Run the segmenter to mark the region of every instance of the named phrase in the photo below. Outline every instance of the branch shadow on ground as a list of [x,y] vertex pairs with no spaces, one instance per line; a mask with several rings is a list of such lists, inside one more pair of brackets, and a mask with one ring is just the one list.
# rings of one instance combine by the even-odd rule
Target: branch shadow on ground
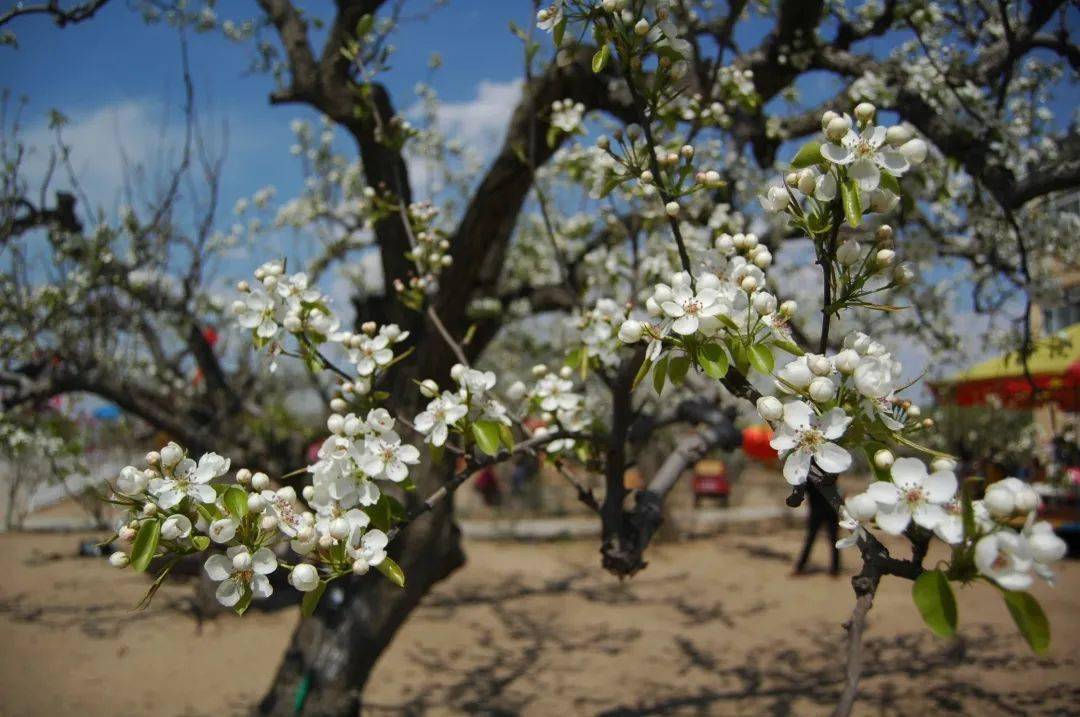
[[[538,714],[537,698],[556,693],[573,701],[575,713],[606,717],[827,714],[838,700],[842,687],[843,631],[809,632],[749,655],[707,642],[696,628],[716,622],[727,628],[750,627],[746,619],[771,607],[763,603],[740,609],[726,607],[723,600],[654,590],[643,581],[609,587],[599,586],[576,568],[565,576],[541,582],[517,575],[494,586],[464,585],[429,597],[420,609],[425,620],[459,620],[472,636],[469,643],[410,652],[410,657],[432,680],[400,701],[365,703],[364,714],[379,717],[418,717],[431,712],[508,717],[528,712]],[[1000,681],[989,675],[1021,675],[1051,668],[1073,670],[1072,659],[1034,658],[1020,650],[1014,634],[1000,634],[988,625],[968,626],[961,637],[946,643],[922,631],[866,640],[864,677],[858,703],[867,713],[887,717],[920,717],[931,714],[1040,717],[1071,714],[1080,699],[1080,685],[1041,678]],[[613,605],[663,605],[681,619],[670,626],[671,651],[679,679],[658,681],[628,662],[637,656],[625,655],[647,636],[642,630],[613,627],[601,621],[575,626],[562,618],[576,599]],[[592,694],[593,679],[582,668],[583,660],[610,659],[626,662],[627,679],[620,683],[620,699],[613,702]],[[529,598],[566,595],[570,600],[556,608],[538,604]]]

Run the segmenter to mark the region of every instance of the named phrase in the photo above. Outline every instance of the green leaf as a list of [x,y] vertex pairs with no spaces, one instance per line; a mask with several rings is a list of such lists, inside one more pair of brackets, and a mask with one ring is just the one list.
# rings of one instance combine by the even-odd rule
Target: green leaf
[[1048,649],[1050,642],[1050,627],[1046,616],[1037,600],[1028,592],[1003,590],[1003,597],[1010,613],[1021,634],[1035,653],[1042,654]]
[[594,55],[592,59],[592,69],[593,73],[598,74],[604,70],[610,58],[610,46],[605,43]]
[[851,227],[858,227],[860,223],[862,214],[860,193],[857,185],[852,179],[846,179],[840,186],[842,202],[846,219]]
[[698,359],[705,373],[710,377],[716,379],[722,379],[726,374],[729,367],[729,360],[726,352],[723,347],[716,343],[710,343],[702,347],[698,355]]
[[633,390],[644,378],[647,375],[653,364],[651,360],[647,359],[641,363],[633,381],[631,388]]
[[802,146],[797,153],[791,162],[791,167],[797,169],[815,165],[820,163],[824,160],[821,151],[821,142],[813,141]]
[[508,449],[513,449],[515,443],[513,433],[510,427],[502,423],[499,423],[500,438],[503,445]]
[[240,599],[233,608],[237,615],[242,616],[250,606],[252,601],[253,596],[250,587],[245,586],[243,593]]
[[498,455],[500,447],[500,424],[494,421],[486,420],[473,422],[471,429],[477,444],[483,453],[492,456]]
[[894,193],[901,196],[902,192],[899,184],[897,178],[887,172],[882,171],[880,175],[880,184],[881,188],[885,189]]
[[371,14],[364,14],[359,20],[355,29],[355,36],[358,38],[362,38],[369,33],[370,33],[374,26],[375,17]]
[[212,523],[222,517],[220,510],[213,504],[196,503],[196,511],[209,523]]
[[945,574],[939,570],[924,571],[914,582],[912,590],[913,600],[924,620],[933,633],[941,637],[949,637],[955,633],[957,622],[957,607],[953,593]]
[[130,562],[133,569],[138,572],[146,571],[157,549],[160,536],[161,523],[157,520],[148,520],[141,525],[134,541]]
[[559,23],[557,23],[553,30],[553,41],[556,48],[561,48],[567,23],[565,16]]
[[775,361],[771,349],[767,345],[761,344],[757,344],[750,347],[748,353],[748,359],[751,365],[759,372],[766,375],[771,374],[775,364]]
[[311,617],[327,587],[327,582],[324,580],[320,580],[317,587],[314,590],[304,593],[301,605],[301,612],[304,617]]
[[224,493],[223,498],[223,502],[229,513],[234,517],[241,520],[248,512],[247,495],[246,491],[242,488],[238,486],[230,486]]
[[668,371],[670,379],[676,385],[681,385],[684,381],[690,365],[690,359],[686,354],[673,357],[669,362]]
[[666,379],[669,359],[669,355],[666,354],[655,363],[653,371],[653,385],[654,389],[658,395],[662,392]]
[[778,339],[772,342],[775,347],[795,356],[802,356],[806,353],[800,346],[789,340]]
[[398,586],[404,588],[405,584],[405,575],[399,565],[387,555],[376,567],[380,572]]
[[199,551],[203,551],[209,548],[210,544],[210,539],[208,536],[200,535],[194,535],[191,539],[194,547]]

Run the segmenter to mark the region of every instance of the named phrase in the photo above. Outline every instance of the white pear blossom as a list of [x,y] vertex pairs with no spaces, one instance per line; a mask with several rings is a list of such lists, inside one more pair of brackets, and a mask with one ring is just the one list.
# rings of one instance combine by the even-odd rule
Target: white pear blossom
[[157,478],[150,481],[150,492],[155,495],[161,508],[171,508],[187,497],[202,503],[212,503],[216,501],[217,494],[210,481],[225,474],[228,470],[231,461],[215,453],[207,453],[200,458],[198,463],[189,458],[182,459],[171,469],[166,469],[165,477]]
[[840,408],[834,408],[822,415],[817,415],[809,405],[801,401],[792,401],[784,405],[783,420],[771,442],[771,446],[784,454],[784,476],[790,485],[799,485],[806,482],[812,459],[826,473],[840,473],[851,465],[851,457],[848,451],[833,442],[842,436],[852,419]]
[[902,533],[912,521],[929,530],[933,530],[946,516],[945,506],[954,498],[957,488],[957,479],[951,471],[938,471],[929,475],[925,464],[917,458],[900,458],[895,460],[890,471],[892,482],[876,481],[869,486],[867,493],[873,497],[879,506],[876,517],[878,525],[885,531],[895,535]]
[[848,166],[848,175],[858,183],[861,190],[870,191],[878,187],[882,169],[895,177],[901,176],[909,167],[909,160],[902,154],[885,145],[886,131],[885,127],[868,124],[860,133],[851,128],[838,143],[826,142],[821,145],[821,155],[834,164]]
[[277,559],[269,548],[260,548],[252,554],[246,546],[229,547],[225,555],[217,554],[210,557],[206,562],[204,568],[206,573],[211,580],[221,583],[215,592],[218,602],[227,607],[232,607],[240,601],[246,591],[250,590],[252,597],[258,599],[267,598],[274,592],[267,576],[277,569]]
[[719,294],[714,288],[699,288],[695,294],[687,284],[680,283],[674,287],[670,298],[662,303],[661,307],[665,315],[673,319],[672,329],[682,335],[689,335],[698,331],[701,319],[716,316],[724,307],[718,302]]
[[444,445],[448,437],[449,427],[455,424],[467,415],[468,409],[459,395],[449,392],[444,393],[427,404],[426,410],[417,415],[414,420],[415,429],[425,435],[428,442],[432,445],[438,447]]
[[400,437],[394,431],[387,431],[378,436],[366,439],[364,454],[359,462],[361,469],[372,478],[385,478],[394,482],[400,482],[408,478],[408,466],[419,463],[420,454],[417,448],[409,444],[403,444]]
[[347,552],[354,561],[363,560],[369,567],[373,567],[383,562],[387,555],[385,549],[388,543],[388,536],[382,531],[376,529],[364,531],[360,528],[356,528],[350,534],[347,546]]
[[981,573],[995,581],[1002,587],[1009,590],[1026,590],[1032,583],[1030,572],[1033,562],[1027,542],[1023,536],[1009,529],[1002,529],[982,537],[976,544],[974,554],[975,564]]

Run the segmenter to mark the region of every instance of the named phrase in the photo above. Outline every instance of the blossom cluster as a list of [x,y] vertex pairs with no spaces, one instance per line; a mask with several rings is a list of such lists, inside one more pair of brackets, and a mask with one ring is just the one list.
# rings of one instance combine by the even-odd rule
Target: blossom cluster
[[[304,488],[304,497],[310,499],[314,512],[287,486],[272,490],[268,475],[240,468],[230,481],[223,480],[229,472],[230,460],[211,452],[194,461],[177,443],[170,443],[157,452],[146,454],[146,468],[124,467],[113,483],[114,501],[128,508],[128,516],[116,536],[122,545],[130,545],[130,552],[116,551],[109,557],[113,566],[146,570],[154,559],[163,563],[162,577],[184,556],[209,551],[213,545],[225,552],[212,552],[203,565],[207,576],[219,584],[215,595],[221,604],[243,613],[254,599],[265,599],[274,592],[270,577],[280,566],[289,570],[288,583],[301,592],[313,592],[327,581],[351,572],[360,574],[389,560],[384,551],[388,538],[383,531],[369,527],[371,520],[362,510],[335,509],[347,502],[320,502],[313,486]],[[379,479],[399,479],[385,446],[393,441],[382,428],[385,418],[373,415],[365,424],[367,441],[362,460],[369,475]],[[286,541],[304,561],[292,565],[284,560]],[[335,483],[333,489],[346,490]]]

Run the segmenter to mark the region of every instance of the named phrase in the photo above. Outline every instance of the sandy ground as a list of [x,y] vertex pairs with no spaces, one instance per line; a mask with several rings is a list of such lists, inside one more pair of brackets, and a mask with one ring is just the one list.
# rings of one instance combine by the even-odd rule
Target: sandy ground
[[[802,535],[790,530],[760,536],[730,535],[651,547],[652,565],[632,581],[621,583],[600,571],[595,541],[578,541],[543,544],[470,543],[470,564],[428,596],[380,663],[367,694],[368,713],[376,715],[826,715],[841,688],[843,628],[852,603],[848,580],[857,557],[849,553],[845,579],[833,579],[820,572],[801,578],[789,578],[790,563]],[[146,587],[144,578],[109,568],[103,560],[71,557],[77,538],[72,535],[4,535],[0,545],[0,715],[224,715],[241,713],[267,686],[298,615],[293,609],[199,622],[192,613],[188,585],[168,586],[145,613],[129,611]],[[962,639],[952,643],[935,639],[921,627],[906,582],[888,580],[879,592],[868,633],[866,677],[856,715],[1080,715],[1080,621],[1080,562],[1063,564],[1057,588],[1035,588],[1055,628],[1053,646],[1047,657],[1032,657],[1014,634],[1006,609],[986,585],[960,593]]]

